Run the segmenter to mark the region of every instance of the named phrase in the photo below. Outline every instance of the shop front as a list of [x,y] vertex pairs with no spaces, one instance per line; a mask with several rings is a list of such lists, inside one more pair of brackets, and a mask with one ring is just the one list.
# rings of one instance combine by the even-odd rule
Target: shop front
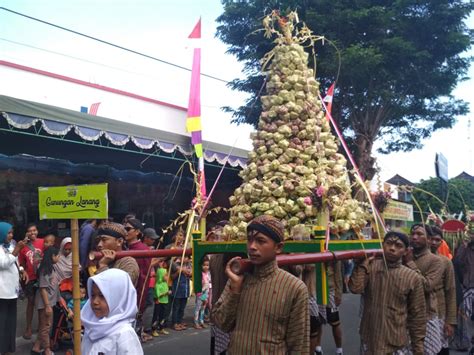
[[[52,106],[0,95],[0,219],[11,221],[17,229],[16,238],[21,238],[28,223],[38,222],[38,186],[60,186],[78,184],[109,183],[109,215],[118,222],[131,211],[148,226],[158,230],[166,226],[181,212],[188,209],[195,194],[194,179],[189,166],[197,167],[189,137],[178,134],[126,123]],[[213,205],[227,206],[229,196],[240,183],[238,173],[245,164],[247,151],[209,142],[204,142],[206,182],[210,190],[224,164],[224,171],[212,200]],[[49,232],[64,236],[69,234],[69,224],[62,221],[48,220],[39,222],[42,235]]]

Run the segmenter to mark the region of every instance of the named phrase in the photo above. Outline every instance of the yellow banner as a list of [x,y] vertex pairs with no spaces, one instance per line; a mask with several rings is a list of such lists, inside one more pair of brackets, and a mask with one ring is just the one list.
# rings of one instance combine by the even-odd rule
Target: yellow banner
[[191,132],[200,131],[202,130],[201,123],[201,118],[199,117],[188,117],[186,121],[186,128],[187,132]]
[[107,184],[96,184],[94,185],[82,185],[54,187],[39,187],[39,211],[40,219],[83,219],[108,218],[108,203]]
[[414,221],[413,214],[413,206],[410,204],[392,200],[389,200],[388,204],[383,213],[384,219],[394,220],[409,221]]

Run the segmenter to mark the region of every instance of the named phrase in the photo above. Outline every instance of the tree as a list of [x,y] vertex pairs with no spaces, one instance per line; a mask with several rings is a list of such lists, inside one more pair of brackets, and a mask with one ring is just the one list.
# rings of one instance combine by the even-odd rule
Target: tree
[[[452,96],[452,92],[458,82],[464,80],[471,58],[461,56],[471,45],[472,30],[468,29],[464,22],[474,8],[474,4],[458,0],[444,0],[430,1],[408,0],[351,1],[343,0],[269,0],[237,1],[223,0],[224,12],[218,19],[217,37],[230,46],[228,52],[235,55],[244,65],[245,79],[236,79],[229,84],[231,88],[253,94],[243,106],[236,108],[225,107],[226,111],[233,113],[234,121],[240,123],[246,122],[256,126],[262,110],[259,97],[264,91],[264,77],[261,72],[260,58],[272,48],[272,42],[263,36],[261,21],[264,15],[275,9],[285,12],[289,9],[297,9],[300,18],[313,32],[327,37],[338,48],[338,52],[327,41],[316,46],[317,78],[325,89],[338,78],[332,115],[342,129],[361,172],[367,180],[375,175],[374,159],[371,155],[374,142],[378,139],[383,140],[382,153],[411,150],[422,146],[422,141],[438,129],[452,127],[457,117],[468,112],[467,103]],[[338,53],[342,59],[338,77]]]
[[[474,210],[474,182],[464,179],[450,179],[448,185],[448,196],[446,208],[448,214],[458,214],[462,212],[465,216],[466,210]],[[440,201],[426,193],[415,189],[413,195],[416,200],[420,205],[422,211],[426,214],[430,214],[430,209],[437,214],[442,213],[442,208],[445,207]],[[433,178],[426,180],[422,180],[420,183],[416,184],[416,188],[426,191],[436,196],[441,200],[441,184],[438,178]],[[419,214],[418,208],[414,206],[416,214]]]

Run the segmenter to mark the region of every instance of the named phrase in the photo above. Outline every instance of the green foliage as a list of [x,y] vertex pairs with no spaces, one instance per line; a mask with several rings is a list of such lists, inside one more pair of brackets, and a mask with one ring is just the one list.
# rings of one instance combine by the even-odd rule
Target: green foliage
[[[368,1],[322,0],[285,1],[281,0],[223,1],[225,11],[218,19],[217,37],[230,46],[228,51],[245,64],[246,79],[232,81],[231,88],[254,94],[243,106],[234,109],[228,107],[224,109],[233,113],[235,122],[246,122],[256,126],[261,110],[258,94],[263,87],[264,77],[259,73],[260,65],[259,61],[272,47],[271,41],[264,38],[261,23],[263,16],[278,8],[282,12],[297,9],[300,18],[314,33],[324,36],[334,42],[340,51],[341,65],[334,98],[333,115],[342,129],[358,161],[363,154],[370,154],[373,142],[381,138],[385,143],[381,150],[385,153],[396,151],[409,151],[422,146],[422,140],[438,129],[452,127],[457,117],[468,112],[467,102],[453,98],[452,92],[458,82],[464,80],[471,59],[461,54],[471,47],[472,31],[463,23],[474,7],[474,3],[458,0],[388,0]],[[317,77],[324,89],[337,79],[339,62],[337,52],[327,42],[316,47]]]
[[[458,214],[462,211],[465,215],[466,210],[474,210],[474,183],[465,179],[450,179],[448,185],[447,213]],[[434,198],[423,192],[416,189],[413,194],[424,213],[428,214],[430,212],[429,208],[436,213],[441,213],[444,206]],[[432,178],[427,180],[423,180],[416,185],[417,188],[428,192],[442,199],[441,182],[436,178]],[[414,206],[414,210],[418,215],[418,209]]]

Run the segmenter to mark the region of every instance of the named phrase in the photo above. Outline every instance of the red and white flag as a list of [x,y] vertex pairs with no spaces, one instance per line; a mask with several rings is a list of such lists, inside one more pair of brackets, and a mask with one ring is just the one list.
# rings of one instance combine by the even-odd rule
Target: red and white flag
[[323,100],[326,105],[326,110],[327,108],[326,115],[327,119],[329,119],[328,114],[331,114],[332,106],[334,91],[335,83],[333,83],[328,90],[326,95]]
[[91,115],[97,115],[98,110],[101,103],[99,102],[95,103],[94,103],[90,106],[89,113]]

